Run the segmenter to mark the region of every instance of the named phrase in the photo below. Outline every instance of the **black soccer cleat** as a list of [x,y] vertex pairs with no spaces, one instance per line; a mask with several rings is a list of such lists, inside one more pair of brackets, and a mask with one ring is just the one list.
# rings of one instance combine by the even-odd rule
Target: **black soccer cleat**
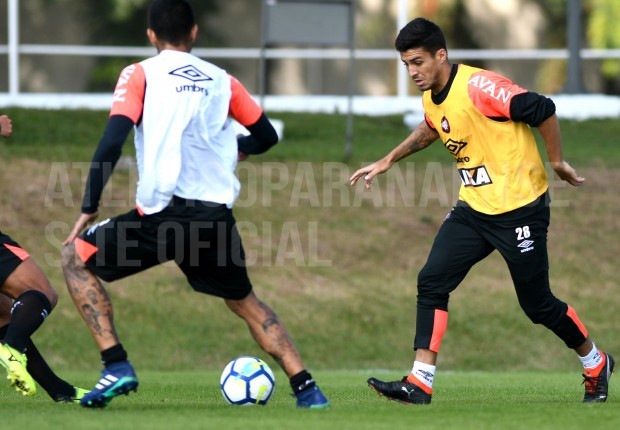
[[610,354],[602,353],[605,357],[606,361],[598,376],[592,376],[587,372],[581,376],[585,377],[582,384],[585,384],[585,393],[583,401],[585,403],[601,403],[606,401],[608,396],[608,384],[614,370],[615,364],[615,360]]
[[397,401],[406,404],[430,404],[431,402],[432,395],[425,392],[418,386],[407,381],[406,375],[401,381],[385,382],[379,380],[375,378],[369,378],[367,382],[369,386],[375,390],[380,396],[384,396],[390,400]]

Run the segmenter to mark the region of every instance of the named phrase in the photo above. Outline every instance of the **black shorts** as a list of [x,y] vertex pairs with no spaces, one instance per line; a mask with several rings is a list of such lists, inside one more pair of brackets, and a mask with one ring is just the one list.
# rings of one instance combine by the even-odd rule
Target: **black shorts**
[[[451,211],[439,230],[426,263],[418,275],[418,302],[422,307],[431,309],[436,308],[447,310],[448,296],[460,283],[474,264],[485,258],[494,250],[498,250],[506,262],[520,301],[541,300],[541,295],[550,298],[551,294],[548,283],[547,231],[550,218],[548,193],[545,193],[530,204],[510,212],[498,215],[486,215],[476,211],[461,202]],[[538,285],[534,290],[530,287],[534,284]]]
[[0,286],[3,285],[6,280],[23,261],[29,257],[29,254],[16,242],[11,239],[11,237],[0,232]]
[[488,215],[478,212],[461,202],[451,211],[439,230],[426,263],[418,275],[418,285],[415,348],[430,348],[435,339],[436,310],[448,311],[449,294],[457,288],[472,266],[495,250],[499,252],[508,266],[520,306],[532,322],[543,325],[552,330],[572,349],[585,342],[584,332],[567,313],[568,305],[554,296],[550,287],[547,248],[547,232],[550,219],[549,194],[545,193],[530,204],[506,213],[495,215]]
[[175,261],[194,290],[227,299],[241,299],[247,296],[252,289],[245,265],[245,255],[231,210],[224,205],[174,197],[169,206],[160,212],[152,215],[142,215],[136,210],[101,222],[82,233],[76,241],[76,252],[95,275],[108,282],[120,279],[168,261]]

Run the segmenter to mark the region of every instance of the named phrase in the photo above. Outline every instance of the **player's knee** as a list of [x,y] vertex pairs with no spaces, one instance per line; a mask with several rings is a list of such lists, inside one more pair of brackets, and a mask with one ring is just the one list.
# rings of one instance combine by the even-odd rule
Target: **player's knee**
[[32,258],[24,261],[15,272],[16,279],[14,283],[13,296],[16,297],[29,291],[35,291],[45,296],[53,310],[58,301],[58,295],[45,274],[39,267]]
[[30,285],[30,289],[38,292],[46,297],[52,309],[54,309],[58,301],[58,295],[56,291],[52,286],[50,282],[46,276],[41,271],[35,271],[39,274],[33,277],[32,282],[34,282]]
[[245,297],[241,299],[225,299],[225,302],[228,308],[237,315],[242,318],[244,318],[244,316],[249,310],[258,306],[260,302],[252,292]]
[[53,309],[54,309],[58,301],[58,295],[54,288],[50,285],[48,289],[47,287],[44,291],[41,291],[47,298],[50,304],[52,310]]
[[418,274],[418,285],[430,285],[428,286],[441,285],[451,283],[452,271],[447,265],[442,262],[435,263],[427,262],[422,268]]
[[562,313],[562,309],[553,303],[542,302],[540,303],[533,303],[526,305],[521,305],[523,310],[529,319],[535,324],[541,324],[547,327],[551,327],[556,324]]
[[12,300],[6,295],[0,293],[0,327],[4,326],[10,322],[12,304]]
[[445,272],[443,273],[435,268],[430,268],[426,266],[419,272],[417,288],[418,292],[418,303],[432,308],[441,308],[447,304],[449,297],[449,293],[454,289],[445,278]]
[[278,318],[274,311],[267,305],[258,299],[252,291],[244,298],[239,300],[227,299],[225,300],[226,306],[238,316],[246,321],[250,325],[268,320],[277,320]]

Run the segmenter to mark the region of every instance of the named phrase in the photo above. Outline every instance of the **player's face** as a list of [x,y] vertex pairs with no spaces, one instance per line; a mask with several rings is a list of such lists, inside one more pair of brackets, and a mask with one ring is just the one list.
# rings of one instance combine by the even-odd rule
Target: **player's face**
[[401,59],[407,69],[408,73],[420,91],[432,90],[433,93],[438,93],[446,83],[441,81],[442,73],[442,67],[446,60],[446,51],[442,49],[433,54],[421,48],[415,48],[400,53]]

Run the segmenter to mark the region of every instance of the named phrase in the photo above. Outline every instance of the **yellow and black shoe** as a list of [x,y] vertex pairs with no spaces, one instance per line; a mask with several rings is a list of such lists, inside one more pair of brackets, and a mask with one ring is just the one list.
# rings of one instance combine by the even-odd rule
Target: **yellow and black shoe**
[[36,394],[36,386],[35,382],[27,370],[27,360],[26,355],[19,352],[5,343],[0,343],[0,364],[7,370],[7,379],[9,379],[11,385],[15,387],[16,391],[20,392],[26,396],[32,396]]
[[73,403],[80,404],[81,400],[85,395],[91,391],[81,388],[77,387],[73,387],[75,392],[71,395],[61,394],[55,394],[51,396],[54,401],[58,403]]

